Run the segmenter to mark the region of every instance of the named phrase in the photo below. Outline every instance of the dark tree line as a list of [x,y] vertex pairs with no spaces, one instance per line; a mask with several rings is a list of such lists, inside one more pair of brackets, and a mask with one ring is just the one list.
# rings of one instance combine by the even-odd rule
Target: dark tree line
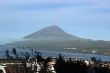
[[[82,61],[78,60],[74,61],[70,58],[66,60],[65,61],[64,55],[63,57],[60,53],[59,56],[59,57],[54,60],[56,60],[56,64],[54,65],[56,73],[110,73],[110,68],[108,67],[102,67],[100,66],[100,62],[95,59],[97,58],[93,57],[91,58],[91,62],[92,60],[94,62],[94,66],[91,65],[87,66],[84,61]],[[53,60],[52,59],[51,57],[47,57],[45,60],[42,56],[42,53],[41,53],[37,51],[33,51],[32,49],[32,55],[35,57],[32,59],[37,59],[37,62],[43,62],[43,67],[40,73],[47,73],[46,68],[47,70],[47,63]],[[22,54],[24,56],[23,60],[23,64],[24,66],[22,67],[25,67],[25,63],[29,60],[31,54],[27,52],[26,52]],[[16,60],[18,58],[18,54],[16,49],[14,47],[12,51],[13,55],[15,55],[16,59],[15,57]],[[11,57],[9,51],[10,50],[7,50],[5,51],[7,59],[10,59]]]
[[66,61],[65,61],[63,56],[59,55],[59,57],[56,62],[55,69],[56,69],[56,73],[87,73],[87,68],[86,64],[80,61],[72,61],[71,58]]

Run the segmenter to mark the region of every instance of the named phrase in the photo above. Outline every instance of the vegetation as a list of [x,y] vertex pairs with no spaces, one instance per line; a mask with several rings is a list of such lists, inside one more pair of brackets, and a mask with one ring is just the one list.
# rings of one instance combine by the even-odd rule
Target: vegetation
[[[39,52],[34,50],[30,50],[33,52],[31,53],[25,52],[21,52],[24,54],[21,54],[25,56],[24,57],[23,59],[22,57],[18,59],[16,58],[11,58],[14,57],[9,54],[9,50],[7,50],[6,51],[5,50],[6,56],[8,58],[3,61],[1,62],[7,61],[8,63],[10,62],[10,64],[8,64],[6,65],[9,67],[16,68],[17,70],[17,67],[22,68],[21,72],[20,73],[35,73],[37,69],[37,68],[36,61],[41,67],[41,68],[39,72],[40,73],[56,73],[54,72],[59,73],[110,73],[110,67],[109,69],[110,62],[104,62],[100,60],[100,61],[95,58],[96,57],[91,57],[91,61],[90,59],[89,64],[86,64],[85,60],[81,61],[83,60],[76,60],[71,58],[65,59],[65,57],[60,54],[59,54],[58,58],[52,58],[51,56],[46,58],[43,58],[42,53]],[[48,71],[48,63],[53,61],[53,60],[55,61],[54,68],[55,68],[54,71],[56,72],[50,71]],[[17,49],[15,52],[15,47],[12,51],[14,52],[12,53],[16,55],[17,51]],[[27,63],[33,64],[31,65],[31,66],[27,68],[26,62]],[[33,65],[36,65],[35,68],[36,68],[34,71],[32,66]],[[29,57],[31,56],[33,55],[33,57]],[[16,64],[11,64],[12,63],[14,63]],[[18,69],[18,73],[19,73],[19,71]],[[17,56],[19,56],[18,54]],[[37,58],[37,62],[36,60]],[[2,66],[2,63],[1,64]]]

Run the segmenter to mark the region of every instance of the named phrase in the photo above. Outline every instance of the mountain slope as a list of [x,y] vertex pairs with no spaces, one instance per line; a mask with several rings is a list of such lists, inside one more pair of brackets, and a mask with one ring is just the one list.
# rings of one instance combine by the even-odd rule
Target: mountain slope
[[73,37],[77,39],[79,39],[77,37],[69,34],[64,31],[56,25],[52,25],[54,26],[51,26],[44,28],[37,32],[31,34],[24,37],[26,39],[36,39],[40,37],[55,37],[53,38],[57,37],[60,38],[58,37],[63,37],[61,38],[66,37]]
[[109,55],[110,53],[110,41],[102,41],[98,40],[94,41],[96,40],[86,39],[80,38],[73,35],[71,35],[67,33],[57,26],[55,25],[53,26],[51,26],[44,28],[37,32],[31,34],[24,37],[25,38],[22,38],[27,40],[18,41],[6,44],[6,46],[24,47],[29,48],[34,48],[42,50],[49,50],[64,51],[76,52],[89,53],[104,54],[105,54]]

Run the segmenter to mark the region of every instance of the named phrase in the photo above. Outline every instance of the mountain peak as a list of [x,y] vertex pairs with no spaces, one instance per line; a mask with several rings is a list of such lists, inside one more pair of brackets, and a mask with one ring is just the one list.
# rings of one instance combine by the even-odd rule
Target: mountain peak
[[[51,26],[47,26],[50,28],[61,28],[57,25],[53,25]],[[47,28],[46,26],[45,28]]]
[[42,29],[37,32],[31,34],[23,38],[34,39],[37,37],[43,37],[50,36],[61,37],[59,36],[64,37],[71,36],[71,35],[62,30],[59,26],[55,25],[51,26],[49,26]]

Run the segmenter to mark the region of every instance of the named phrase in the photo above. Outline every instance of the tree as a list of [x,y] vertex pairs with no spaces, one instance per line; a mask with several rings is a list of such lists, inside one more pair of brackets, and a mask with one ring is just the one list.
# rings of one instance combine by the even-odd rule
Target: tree
[[35,57],[36,57],[38,62],[44,61],[43,60],[42,53],[35,51]]
[[61,55],[63,54],[59,54],[58,59],[57,61],[61,62],[65,62],[64,58],[65,57]]
[[27,51],[25,54],[25,57],[26,61],[29,60],[30,55]]
[[91,61],[92,61],[96,62],[96,60],[97,62],[96,57],[91,57]]
[[9,50],[6,50],[5,53],[5,55],[7,58],[8,59],[11,57],[9,53]]
[[47,63],[52,61],[52,57],[47,57],[46,59]]
[[16,56],[14,57],[18,58],[17,52],[15,48],[13,48],[12,53]]

